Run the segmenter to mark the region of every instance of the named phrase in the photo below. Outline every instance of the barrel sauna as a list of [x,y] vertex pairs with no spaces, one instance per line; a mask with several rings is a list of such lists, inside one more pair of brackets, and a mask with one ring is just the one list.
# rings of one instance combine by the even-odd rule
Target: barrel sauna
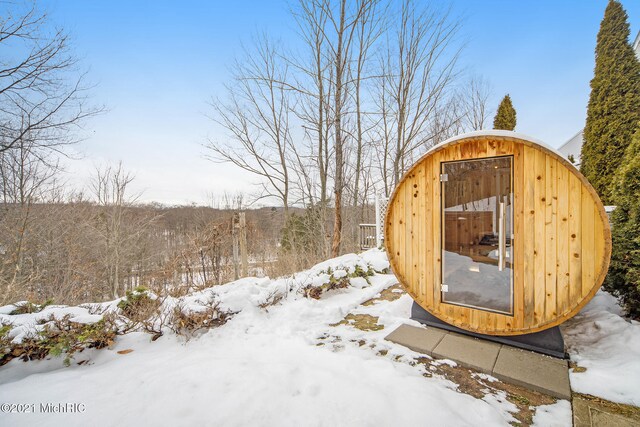
[[392,270],[406,290],[422,308],[446,323],[474,333],[493,335],[518,335],[541,331],[556,326],[575,315],[595,294],[601,285],[608,269],[611,251],[611,233],[607,215],[597,193],[582,174],[558,153],[532,138],[509,131],[482,131],[454,137],[432,148],[414,164],[402,178],[390,198],[385,220],[384,240]]

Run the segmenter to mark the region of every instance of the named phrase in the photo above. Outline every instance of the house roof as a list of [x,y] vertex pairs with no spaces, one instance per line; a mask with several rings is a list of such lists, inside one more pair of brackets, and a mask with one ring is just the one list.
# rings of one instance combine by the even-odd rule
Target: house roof
[[583,142],[583,130],[581,130],[578,132],[566,142],[558,148],[558,152],[560,152],[563,157],[567,158],[571,155],[575,158],[576,164],[580,164],[580,159],[581,149]]

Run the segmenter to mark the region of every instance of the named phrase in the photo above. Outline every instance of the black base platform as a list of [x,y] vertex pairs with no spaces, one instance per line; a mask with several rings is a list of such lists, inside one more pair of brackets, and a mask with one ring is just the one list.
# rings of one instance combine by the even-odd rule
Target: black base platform
[[411,318],[425,325],[442,329],[486,340],[548,355],[554,357],[564,359],[568,359],[568,355],[564,352],[564,341],[562,335],[558,326],[539,332],[514,336],[495,336],[475,333],[464,330],[448,324],[437,318],[422,308],[414,300],[412,308]]

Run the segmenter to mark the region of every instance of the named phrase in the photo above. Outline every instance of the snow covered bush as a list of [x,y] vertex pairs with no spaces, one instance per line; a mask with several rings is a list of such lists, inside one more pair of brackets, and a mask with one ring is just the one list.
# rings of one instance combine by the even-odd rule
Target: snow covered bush
[[301,288],[302,293],[306,298],[320,299],[322,295],[329,291],[337,289],[343,289],[351,286],[361,288],[370,285],[369,278],[376,273],[387,273],[389,266],[388,262],[382,252],[377,250],[372,250],[359,255],[349,254],[317,265],[309,271],[316,272],[314,276],[309,283],[304,284]]
[[303,287],[302,290],[303,295],[308,298],[319,299],[322,295],[322,294],[331,290],[346,288],[350,285],[350,281],[344,270],[337,270],[334,275],[329,267],[328,272],[321,272],[318,276],[323,278],[326,277],[328,278],[326,282],[322,281],[319,285],[317,282],[311,283]]
[[269,290],[265,296],[261,300],[256,303],[259,308],[266,310],[270,307],[279,304],[287,295],[290,290],[289,285],[285,289],[277,288]]
[[161,336],[170,316],[163,304],[167,297],[161,298],[154,294],[144,287],[139,287],[132,291],[127,291],[126,297],[122,299],[117,303],[117,307],[122,315],[120,321],[122,325],[119,329],[119,333],[125,333],[142,330],[152,335],[152,340],[155,341]]
[[375,272],[370,266],[366,266],[366,271],[361,265],[356,265],[351,267],[337,268],[334,270],[330,267],[325,271],[321,271],[317,277],[324,280],[319,281],[315,280],[302,288],[303,296],[318,299],[326,292],[331,290],[347,288],[352,284],[350,279],[362,278],[369,284],[368,277],[372,276]]
[[199,331],[223,325],[235,314],[228,310],[224,310],[220,308],[220,303],[217,299],[206,303],[198,301],[201,305],[198,307],[190,307],[181,302],[174,307],[169,323],[171,330],[175,333],[189,338]]
[[117,332],[117,328],[112,318],[108,316],[94,323],[80,323],[72,321],[70,313],[58,319],[52,313],[49,317],[40,321],[40,327],[32,331],[20,340],[9,341],[7,336],[10,329],[2,328],[2,338],[0,338],[1,353],[0,366],[15,358],[20,358],[25,361],[43,359],[49,356],[57,357],[64,356],[64,365],[69,366],[74,353],[83,351],[86,347],[99,349],[107,347],[113,343]]
[[42,304],[37,304],[29,301],[25,301],[14,304],[15,308],[10,314],[13,315],[25,314],[36,313],[40,312],[48,306],[53,304],[53,300],[49,299]]
[[126,297],[118,302],[117,306],[121,311],[123,315],[135,322],[140,322],[151,317],[158,308],[159,304],[158,299],[151,295],[147,289],[143,287],[139,287],[132,291],[127,291]]
[[0,324],[0,365],[4,364],[1,362],[4,358],[11,350],[11,340],[9,337],[9,333],[12,328],[10,324]]

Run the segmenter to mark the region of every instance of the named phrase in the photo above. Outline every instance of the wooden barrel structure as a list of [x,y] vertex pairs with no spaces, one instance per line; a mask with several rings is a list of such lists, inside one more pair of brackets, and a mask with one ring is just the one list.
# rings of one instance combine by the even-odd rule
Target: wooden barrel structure
[[391,267],[401,284],[420,306],[442,321],[470,332],[492,335],[518,335],[541,331],[556,326],[575,315],[595,294],[601,285],[608,269],[611,251],[611,234],[607,215],[597,193],[582,174],[558,153],[532,138],[511,131],[481,131],[454,137],[432,148],[412,166],[402,178],[390,198],[385,220],[384,240]]

